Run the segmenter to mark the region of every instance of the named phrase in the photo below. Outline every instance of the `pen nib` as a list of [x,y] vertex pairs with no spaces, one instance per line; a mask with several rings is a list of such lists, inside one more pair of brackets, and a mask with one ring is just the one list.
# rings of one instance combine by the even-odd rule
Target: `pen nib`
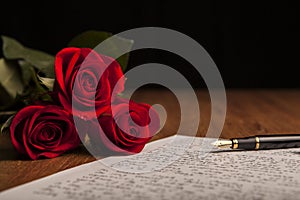
[[230,140],[221,139],[217,141],[212,143],[211,144],[219,148],[231,148],[232,146],[232,141]]

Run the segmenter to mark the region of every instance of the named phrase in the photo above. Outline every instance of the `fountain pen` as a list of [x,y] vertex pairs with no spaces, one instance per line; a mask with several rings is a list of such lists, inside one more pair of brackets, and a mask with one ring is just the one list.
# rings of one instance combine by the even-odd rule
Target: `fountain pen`
[[263,136],[256,136],[243,138],[227,139],[229,140],[224,139],[220,139],[212,144],[220,148],[225,148],[240,149],[249,150],[270,149],[295,148],[300,147],[300,135],[267,135]]

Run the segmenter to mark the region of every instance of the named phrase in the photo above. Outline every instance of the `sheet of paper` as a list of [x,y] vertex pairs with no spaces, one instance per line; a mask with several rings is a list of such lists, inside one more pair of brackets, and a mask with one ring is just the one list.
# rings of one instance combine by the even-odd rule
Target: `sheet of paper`
[[[105,163],[97,161],[79,166],[5,191],[0,194],[0,200],[6,200],[10,199],[35,200],[59,199],[64,200],[72,199],[76,200],[109,199],[138,199],[153,199],[157,200],[162,199],[243,199],[286,199],[291,200],[300,198],[300,149],[293,149],[258,151],[221,151],[215,150],[203,156],[203,138],[197,138],[184,154],[181,147],[190,142],[189,136],[176,136],[148,144],[142,153],[124,158],[107,158]],[[151,161],[150,172],[140,173],[135,173],[120,171],[114,169],[127,169],[131,166],[147,167],[147,160]],[[173,149],[163,154],[152,153],[172,140]],[[170,157],[175,158],[170,164],[153,172],[152,170],[162,162],[163,166]],[[171,156],[178,153],[177,157]],[[105,165],[111,165],[113,169]]]

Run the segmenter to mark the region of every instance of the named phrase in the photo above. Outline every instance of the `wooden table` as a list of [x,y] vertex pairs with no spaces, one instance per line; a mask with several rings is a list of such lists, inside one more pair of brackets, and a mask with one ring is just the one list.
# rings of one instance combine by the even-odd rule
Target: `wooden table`
[[[249,136],[257,134],[278,133],[300,133],[300,90],[290,90],[276,89],[272,90],[254,89],[239,90],[235,89],[227,90],[227,114],[225,124],[221,136],[224,138]],[[53,159],[46,159],[34,161],[26,160],[20,160],[14,150],[8,147],[8,139],[1,137],[0,142],[0,191],[61,171],[81,164],[93,161],[95,159],[82,147]],[[164,127],[153,139],[154,140],[175,134],[179,125],[180,115],[178,102],[172,93],[166,90],[142,90],[135,93],[133,99],[139,101],[150,103],[159,103],[164,106],[168,114],[168,118]],[[210,119],[210,99],[206,90],[198,90],[197,95],[200,106],[201,116],[200,125],[196,136],[202,136],[206,134],[207,129]],[[191,109],[190,114],[192,120],[193,111]]]

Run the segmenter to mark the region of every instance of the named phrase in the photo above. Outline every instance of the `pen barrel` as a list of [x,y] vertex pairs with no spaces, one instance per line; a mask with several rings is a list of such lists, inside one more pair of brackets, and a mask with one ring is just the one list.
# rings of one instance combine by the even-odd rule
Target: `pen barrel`
[[[243,149],[248,150],[255,149],[256,144],[255,139],[256,138],[250,137],[248,138],[244,138],[236,139],[237,143],[236,141],[237,144],[232,146],[235,148],[236,149]],[[232,142],[235,143],[234,139]]]
[[233,149],[243,149],[247,150],[256,149],[272,149],[291,148],[300,147],[300,135],[276,135],[274,136],[260,136],[244,138],[237,139],[233,139],[232,141],[233,145]]
[[260,141],[259,149],[272,149],[287,148],[291,148],[300,147],[300,136],[298,135],[290,136],[269,136],[259,137],[259,143]]

